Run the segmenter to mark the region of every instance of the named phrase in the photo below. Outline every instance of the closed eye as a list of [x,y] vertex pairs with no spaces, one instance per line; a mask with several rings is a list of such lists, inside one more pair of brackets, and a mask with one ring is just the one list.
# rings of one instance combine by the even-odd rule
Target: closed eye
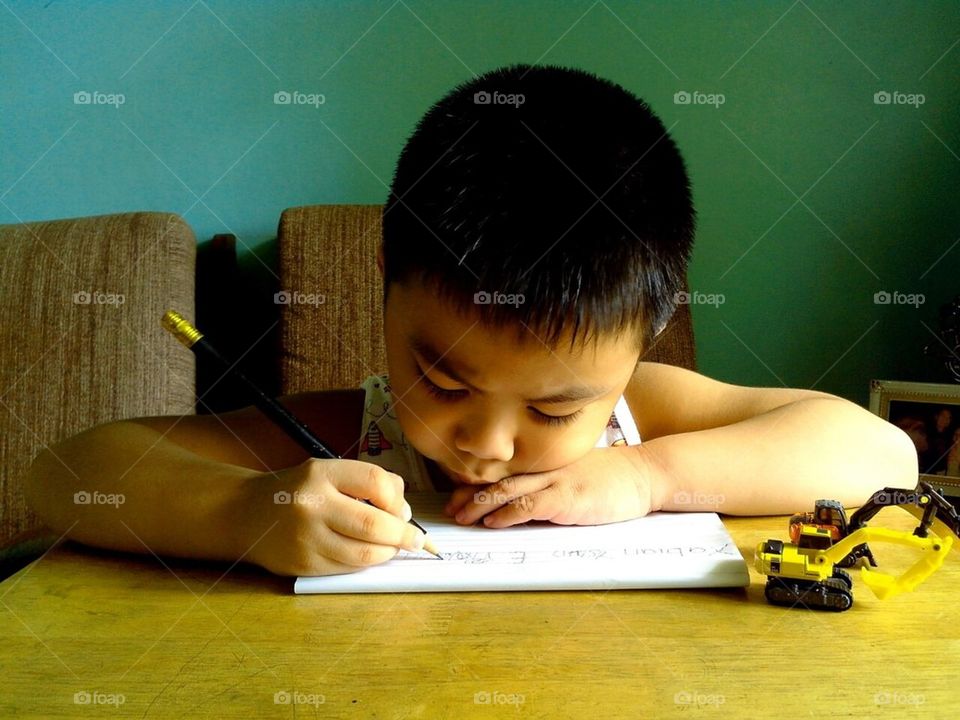
[[[465,397],[468,391],[464,389],[453,390],[441,387],[429,379],[424,372],[420,371],[417,379],[422,382],[425,389],[432,395],[441,401],[450,402],[456,401]],[[528,407],[535,422],[549,426],[559,426],[568,424],[576,420],[582,414],[583,408],[571,414],[556,416],[547,414],[533,407]]]
[[448,401],[462,398],[468,392],[462,389],[452,390],[443,388],[437,385],[433,382],[421,371],[418,376],[418,380],[422,382],[427,391],[439,399]]
[[583,408],[575,412],[567,415],[557,416],[548,415],[532,407],[528,408],[533,412],[536,422],[551,426],[556,426],[568,424],[577,419],[583,413]]

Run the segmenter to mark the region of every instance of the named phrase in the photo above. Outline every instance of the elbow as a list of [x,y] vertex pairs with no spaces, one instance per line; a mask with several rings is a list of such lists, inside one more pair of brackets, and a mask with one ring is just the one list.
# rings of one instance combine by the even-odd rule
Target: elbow
[[49,481],[55,471],[56,455],[45,446],[35,456],[24,477],[22,488],[24,498],[29,508],[50,528],[56,530],[63,530],[58,525],[51,501],[54,489]]
[[886,450],[884,467],[888,468],[890,481],[888,485],[896,487],[912,488],[916,486],[919,476],[919,464],[917,450],[909,435],[899,428],[884,421],[888,437],[885,439],[884,446]]

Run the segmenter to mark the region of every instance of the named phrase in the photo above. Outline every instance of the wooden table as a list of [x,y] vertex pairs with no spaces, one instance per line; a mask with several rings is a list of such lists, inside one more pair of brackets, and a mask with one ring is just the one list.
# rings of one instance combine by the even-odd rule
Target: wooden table
[[[786,518],[724,518],[751,569],[751,587],[725,590],[294,596],[291,579],[274,577],[252,567],[222,565],[121,555],[64,544],[0,585],[0,717],[218,717],[442,718],[485,717],[603,718],[696,717],[792,718],[957,717],[960,609],[956,600],[960,563],[955,549],[943,568],[914,593],[881,602],[854,576],[855,606],[844,614],[780,608],[765,603],[762,578],[752,570],[753,549],[760,539],[786,536]],[[913,519],[900,510],[886,508],[871,524],[908,529]],[[896,557],[887,547],[874,547],[879,560]]]

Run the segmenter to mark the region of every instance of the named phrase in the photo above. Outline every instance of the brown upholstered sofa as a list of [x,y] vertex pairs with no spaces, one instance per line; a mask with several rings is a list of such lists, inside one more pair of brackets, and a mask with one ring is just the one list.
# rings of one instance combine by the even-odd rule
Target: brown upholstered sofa
[[[8,566],[41,551],[57,538],[44,532],[24,501],[20,483],[37,450],[97,424],[130,417],[193,413],[196,409],[197,370],[193,355],[165,334],[158,321],[166,309],[175,308],[188,317],[195,317],[196,284],[222,282],[222,273],[196,278],[196,239],[188,224],[173,213],[140,212],[114,215],[0,226],[0,546]],[[381,228],[380,205],[290,207],[281,214],[277,240],[276,293],[255,300],[279,321],[278,343],[272,344],[274,381],[266,384],[282,393],[356,386],[368,375],[386,370],[382,326],[382,285],[375,259]],[[693,333],[688,306],[682,306],[644,359],[695,368]],[[237,346],[221,336],[221,348]]]
[[92,426],[117,419],[147,415],[191,413],[194,408],[195,359],[167,338],[158,321],[169,305],[194,311],[194,271],[196,240],[190,227],[177,214],[141,212],[0,226],[0,542],[2,546],[29,550],[42,541],[35,538],[39,522],[24,501],[20,482],[41,445],[49,445]]

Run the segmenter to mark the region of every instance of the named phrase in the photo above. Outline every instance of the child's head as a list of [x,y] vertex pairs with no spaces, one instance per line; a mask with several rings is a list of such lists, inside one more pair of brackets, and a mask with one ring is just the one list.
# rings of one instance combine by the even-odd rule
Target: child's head
[[[595,443],[640,354],[672,315],[685,275],[694,229],[694,215],[684,163],[663,125],[642,101],[618,86],[581,71],[550,67],[513,66],[486,74],[453,90],[425,114],[401,153],[384,213],[382,256],[388,363],[402,425],[417,449],[452,470],[483,480],[558,467],[585,453]],[[589,387],[607,392],[563,403],[529,402],[548,394]],[[431,367],[438,358],[412,347],[427,336],[434,351],[464,371],[452,376]],[[441,386],[460,393],[443,400],[429,394],[419,376],[424,372]],[[543,424],[539,415],[569,415],[581,410],[575,422]]]

